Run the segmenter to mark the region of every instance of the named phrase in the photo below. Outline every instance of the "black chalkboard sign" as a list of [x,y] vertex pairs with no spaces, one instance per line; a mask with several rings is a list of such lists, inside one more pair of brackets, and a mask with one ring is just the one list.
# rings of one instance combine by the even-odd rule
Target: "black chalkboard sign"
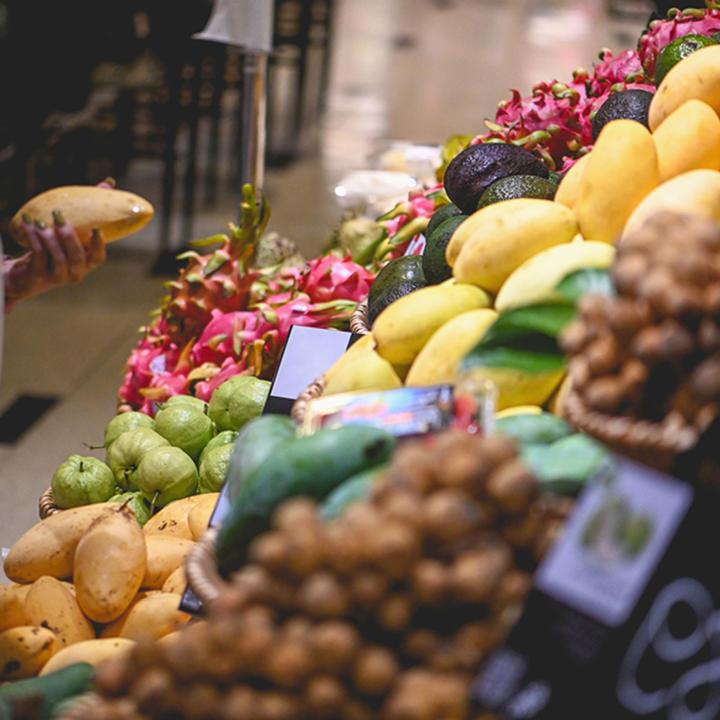
[[511,633],[506,645],[488,658],[471,690],[478,709],[489,709],[505,720],[623,720],[635,717],[650,720],[715,720],[720,717],[720,572],[715,552],[720,545],[720,499],[715,488],[697,488],[623,459],[618,459],[613,478],[585,489],[563,535],[539,569],[522,618]]

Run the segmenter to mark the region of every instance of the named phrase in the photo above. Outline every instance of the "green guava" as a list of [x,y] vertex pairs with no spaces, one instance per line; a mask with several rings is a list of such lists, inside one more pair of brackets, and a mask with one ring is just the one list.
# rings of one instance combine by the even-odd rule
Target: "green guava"
[[116,483],[125,491],[138,491],[137,478],[137,470],[143,456],[149,451],[155,448],[170,445],[166,439],[150,428],[138,428],[124,433],[111,445],[107,453],[107,462],[114,475]]
[[195,461],[202,450],[212,438],[214,433],[214,427],[211,419],[204,413],[185,404],[175,404],[159,411],[155,418],[155,430],[172,445],[179,448],[188,454]]
[[232,377],[217,388],[211,397],[208,414],[217,427],[218,431],[227,430],[240,430],[246,422],[261,414],[270,389],[270,382],[251,376],[238,375]]
[[219,492],[224,484],[226,479],[230,464],[230,460],[233,452],[233,444],[225,444],[210,450],[200,465],[198,493]]
[[206,413],[208,406],[206,402],[199,398],[188,395],[173,395],[161,405],[161,409],[163,409],[177,405],[183,405],[194,408],[203,413]]
[[137,481],[138,487],[147,501],[154,507],[163,507],[172,501],[188,497],[196,492],[198,481],[198,471],[191,457],[178,447],[157,447],[145,454],[140,463],[137,474]]
[[203,463],[205,456],[213,449],[226,445],[232,445],[235,441],[239,433],[235,431],[223,431],[211,439],[202,451],[199,458],[198,463],[199,467]]
[[124,492],[111,497],[107,502],[125,503],[134,513],[139,524],[142,526],[151,518],[151,509],[144,499],[141,492]]
[[104,438],[104,446],[106,451],[114,441],[122,434],[131,430],[143,427],[153,429],[155,424],[153,419],[149,416],[140,412],[133,411],[118,414],[110,420],[105,429]]
[[52,478],[51,485],[55,503],[63,509],[107,501],[115,491],[115,481],[113,473],[109,467],[99,459],[89,456],[72,455],[57,468]]

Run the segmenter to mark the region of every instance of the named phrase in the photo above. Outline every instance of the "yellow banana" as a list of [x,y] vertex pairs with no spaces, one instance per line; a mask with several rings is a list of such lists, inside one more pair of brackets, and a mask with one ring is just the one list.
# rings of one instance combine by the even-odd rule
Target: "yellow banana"
[[660,176],[663,181],[692,170],[702,168],[716,170],[720,169],[720,118],[710,106],[700,100],[690,99],[669,115],[656,130],[653,135],[658,157]]
[[323,394],[330,395],[345,392],[395,389],[401,387],[402,383],[391,364],[377,354],[373,336],[368,334],[356,342],[325,374],[326,385]]
[[[705,102],[716,112],[720,114],[720,46],[715,45],[703,48],[685,58],[671,69],[658,87],[649,108],[649,128],[654,132],[666,118],[688,100],[695,99]],[[697,138],[694,142],[704,142],[703,138]]]
[[478,309],[465,312],[449,320],[435,332],[417,356],[407,376],[406,385],[412,386],[454,383],[457,378],[457,369],[460,362],[464,357],[480,340],[497,317],[497,313],[489,309]]
[[631,215],[624,228],[624,235],[630,234],[643,224],[646,219],[658,212],[666,210],[693,214],[720,221],[720,172],[714,170],[701,169],[691,171],[675,177],[660,185],[644,199]]
[[476,285],[492,293],[496,293],[510,274],[526,260],[548,247],[570,242],[579,230],[573,212],[561,204],[546,200],[534,199],[514,199],[495,204],[476,212],[459,227],[458,232],[469,225],[468,234],[454,262],[453,273],[457,281]]
[[589,241],[600,241],[614,244],[619,238],[625,224],[633,211],[640,203],[659,183],[658,161],[654,142],[648,130],[638,122],[623,119],[608,123],[603,129],[591,153],[582,174],[579,196],[574,208],[583,237]]
[[571,209],[575,206],[579,196],[581,180],[585,168],[587,164],[590,152],[580,158],[567,172],[560,183],[555,196],[553,200]]
[[89,243],[93,228],[97,228],[102,232],[106,242],[111,242],[135,233],[151,220],[154,212],[153,207],[148,201],[132,193],[115,189],[92,186],[63,186],[46,191],[32,198],[16,213],[11,222],[11,232],[14,238],[22,244],[26,243],[22,227],[22,219],[25,214],[34,220],[40,220],[51,226],[53,222],[53,211],[60,210],[66,221],[71,224],[84,244]]
[[584,268],[603,269],[611,266],[615,253],[615,248],[607,243],[599,242],[573,242],[546,249],[520,265],[506,280],[496,298],[495,309],[501,313],[513,308],[541,302],[553,302],[560,299],[555,290],[559,282],[570,273]]
[[383,310],[374,323],[372,333],[377,345],[378,354],[394,365],[410,365],[420,351],[436,330],[452,318],[466,311],[490,306],[490,297],[479,288],[451,280],[439,285],[422,288],[402,297]]

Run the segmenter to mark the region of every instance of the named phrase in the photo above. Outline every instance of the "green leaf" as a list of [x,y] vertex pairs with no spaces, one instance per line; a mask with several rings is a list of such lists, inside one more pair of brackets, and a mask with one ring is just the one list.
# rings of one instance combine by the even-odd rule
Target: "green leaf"
[[222,244],[230,240],[225,233],[220,233],[207,237],[190,241],[190,247],[203,248],[212,246],[218,244]]
[[598,294],[610,297],[614,296],[615,292],[610,273],[607,269],[582,269],[573,272],[564,277],[556,287],[556,291],[567,301],[575,304],[586,294]]
[[481,367],[519,370],[531,374],[556,372],[564,369],[566,365],[565,357],[559,352],[541,352],[510,347],[485,347],[479,346],[464,358],[461,369],[467,369]]
[[579,432],[547,445],[527,445],[521,448],[521,458],[530,467],[544,489],[550,492],[565,494],[575,494],[581,490],[585,483],[593,479],[599,479],[612,468],[612,457],[606,448],[586,435]]
[[575,317],[575,309],[573,305],[564,303],[543,303],[514,309],[500,315],[489,329],[478,347],[483,346],[495,346],[513,343],[522,338],[538,334],[551,338],[556,339],[560,333]]

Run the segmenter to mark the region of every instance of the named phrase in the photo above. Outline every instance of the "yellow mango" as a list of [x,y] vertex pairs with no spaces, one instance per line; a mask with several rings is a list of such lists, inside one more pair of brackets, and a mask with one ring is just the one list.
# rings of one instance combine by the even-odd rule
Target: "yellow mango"
[[204,534],[208,527],[209,521],[217,503],[219,497],[219,493],[208,493],[197,496],[201,499],[193,506],[188,515],[188,523],[192,536],[193,540],[197,540]]
[[187,579],[185,573],[184,565],[181,565],[172,572],[162,586],[161,591],[164,593],[174,593],[179,595],[183,594],[187,586]]
[[190,620],[191,616],[179,610],[181,595],[167,592],[151,594],[132,604],[122,616],[103,630],[103,637],[119,637],[137,641],[142,640],[156,640],[178,630]]
[[116,506],[114,511],[99,518],[82,537],[75,552],[74,577],[78,603],[86,616],[95,622],[106,623],[118,618],[127,608],[139,589],[147,568],[147,556],[144,536],[132,510],[124,506]]
[[54,632],[63,647],[87,640],[95,638],[95,630],[82,612],[75,597],[62,582],[49,576],[43,576],[33,583],[26,597],[24,608],[29,624],[47,628]]
[[429,385],[456,382],[458,365],[464,357],[480,340],[497,317],[497,312],[489,309],[478,309],[465,312],[449,320],[434,333],[420,352],[411,367],[406,380],[407,386]]
[[60,644],[53,631],[37,626],[20,626],[0,632],[0,681],[21,679],[33,677],[39,673],[41,669],[60,648]]
[[453,274],[457,282],[476,285],[493,294],[497,292],[510,274],[521,264],[544,249],[552,246],[570,242],[578,232],[578,226],[573,211],[554,201],[535,199],[513,199],[494,204],[476,212],[460,226],[459,230],[470,224],[469,233],[454,263]]
[[18,626],[31,624],[28,620],[25,612],[23,595],[15,589],[22,586],[14,586],[2,585],[0,588],[0,632]]
[[516,268],[503,284],[496,298],[495,307],[499,314],[518,307],[544,302],[557,302],[560,298],[555,288],[570,273],[583,269],[606,269],[610,267],[615,255],[615,248],[603,242],[572,242],[549,248],[532,257]]
[[143,532],[146,536],[151,535],[162,535],[189,540],[193,540],[188,521],[189,511],[200,501],[201,495],[195,495],[174,501],[165,506],[155,515],[150,518],[143,527]]
[[561,382],[564,376],[564,369],[536,373],[532,373],[509,367],[474,367],[473,372],[495,383],[498,392],[497,409],[499,411],[524,405],[543,405],[550,397]]
[[160,589],[172,573],[183,564],[185,558],[194,545],[193,541],[159,535],[151,535],[146,537],[147,558],[146,571],[142,580],[142,587],[146,589]]
[[701,169],[691,171],[675,177],[660,185],[646,197],[634,211],[625,225],[623,236],[632,233],[654,214],[664,211],[671,211],[686,213],[720,221],[720,171]]
[[655,131],[653,135],[658,157],[658,163],[661,181],[665,181],[671,178],[695,169],[720,170],[720,118],[710,106],[700,100],[690,99],[669,115]]
[[107,639],[94,639],[81,642],[65,648],[52,657],[42,668],[40,675],[46,675],[77,663],[86,663],[95,666],[104,661],[125,656],[134,646],[136,642],[125,638],[111,638]]
[[72,577],[74,552],[81,537],[96,519],[118,507],[114,504],[102,503],[73,508],[51,516],[41,521],[28,530],[12,547],[4,562],[4,571],[8,578],[17,582],[30,583],[45,575],[60,579]]
[[11,222],[10,230],[15,240],[25,245],[25,239],[21,228],[23,215],[27,215],[34,220],[39,220],[53,226],[53,210],[60,210],[67,221],[73,226],[81,242],[88,245],[93,228],[97,228],[102,232],[106,242],[112,242],[137,232],[152,219],[154,212],[153,206],[146,200],[132,193],[120,190],[93,186],[63,186],[46,191],[32,198],[16,213]]
[[541,407],[536,405],[522,405],[509,408],[499,411],[495,415],[495,419],[500,419],[522,415],[540,415],[544,412]]
[[573,209],[577,201],[580,194],[581,181],[584,170],[587,164],[590,152],[580,158],[566,173],[560,183],[554,198],[554,201],[567,207]]
[[377,353],[374,348],[375,344],[373,336],[369,333],[352,346],[325,374],[325,388],[322,394],[329,395],[346,392],[396,389],[402,387],[402,383],[391,364]]
[[634,210],[641,202],[660,182],[657,155],[653,138],[645,127],[634,121],[622,119],[608,123],[601,132],[582,174],[579,196],[574,208],[583,237],[588,241],[599,241],[613,244],[619,239],[626,222]]
[[410,365],[434,332],[452,318],[466,311],[490,306],[490,298],[484,291],[470,284],[458,283],[451,280],[444,283],[419,289],[397,300],[382,311],[373,325],[372,334],[375,339],[378,354],[394,365]]
[[[662,124],[664,120],[688,100],[695,99],[703,101],[711,107],[716,113],[720,114],[720,46],[716,45],[703,48],[693,53],[674,66],[667,74],[658,87],[649,108],[649,127],[654,132]],[[697,138],[695,142],[704,143],[704,138]]]

